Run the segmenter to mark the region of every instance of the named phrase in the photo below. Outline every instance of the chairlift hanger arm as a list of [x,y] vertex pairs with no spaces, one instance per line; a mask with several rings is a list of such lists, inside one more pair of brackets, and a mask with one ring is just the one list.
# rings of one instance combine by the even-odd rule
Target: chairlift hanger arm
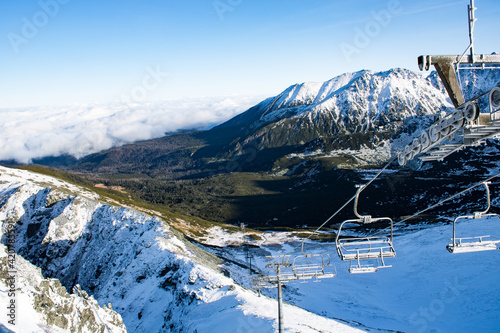
[[430,65],[434,65],[444,63],[446,62],[455,65],[463,64],[476,65],[482,66],[485,65],[496,65],[500,64],[500,54],[476,54],[472,55],[464,55],[463,57],[460,55],[422,55],[418,57],[418,66],[421,71],[425,70],[429,70]]
[[434,65],[436,70],[453,104],[457,108],[465,102],[456,72],[456,66],[461,63],[478,66],[493,65],[500,65],[500,54],[480,54],[478,55],[463,55],[463,57],[459,55],[422,55],[418,57],[418,65],[420,70],[429,70],[430,65]]
[[490,210],[491,206],[491,202],[489,186],[488,185],[492,183],[490,182],[486,181],[482,183],[485,188],[486,192],[487,205],[485,210],[481,212],[475,212],[474,215],[475,216],[481,217],[486,214]]
[[367,185],[356,185],[357,190],[356,192],[354,204],[354,208],[353,208],[355,216],[359,219],[361,223],[367,224],[372,222],[372,217],[369,215],[364,216],[359,214],[357,208],[359,200],[359,194],[363,191],[366,186]]

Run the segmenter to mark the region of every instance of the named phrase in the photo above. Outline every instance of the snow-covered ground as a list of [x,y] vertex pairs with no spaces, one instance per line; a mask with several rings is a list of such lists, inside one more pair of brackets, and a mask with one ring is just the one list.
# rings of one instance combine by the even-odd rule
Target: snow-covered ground
[[[40,333],[47,332],[62,333],[70,331],[87,332],[107,331],[109,333],[126,333],[121,317],[111,309],[106,306],[100,307],[95,299],[78,289],[72,294],[68,294],[65,288],[56,279],[44,279],[40,270],[19,256],[8,252],[6,247],[0,244],[0,303],[2,307],[2,313],[0,313],[0,323],[18,333],[26,332],[33,333]],[[58,320],[59,326],[53,323]]]
[[[15,218],[23,222],[18,239],[17,248],[28,255],[36,253],[26,247],[29,238],[34,247],[54,254],[50,260],[30,258],[31,262],[39,262],[45,274],[60,275],[61,281],[74,279],[94,296],[101,306],[110,303],[122,317],[129,331],[140,332],[274,332],[277,328],[277,302],[250,289],[250,278],[244,246],[237,246],[245,239],[242,233],[230,233],[216,227],[207,234],[215,247],[201,246],[225,260],[220,270],[221,261],[189,243],[162,221],[126,208],[111,207],[95,201],[89,196],[58,197],[59,191],[69,192],[68,185],[58,187],[58,181],[23,171],[0,168],[0,212],[3,225]],[[367,331],[440,332],[496,332],[500,322],[500,285],[496,283],[500,272],[500,252],[493,251],[459,254],[451,254],[445,249],[452,235],[452,224],[417,227],[405,233],[399,230],[393,241],[398,256],[385,260],[392,267],[380,269],[376,274],[348,274],[348,263],[338,260],[334,243],[307,241],[304,247],[305,253],[330,254],[338,276],[315,283],[310,279],[307,283],[289,282],[284,289],[284,313],[286,332],[344,332]],[[300,253],[300,241],[286,233],[267,233],[249,247],[253,269],[266,270],[267,256],[291,255],[291,260]],[[457,236],[500,235],[500,218],[462,220],[457,227]],[[41,221],[42,238],[25,235]],[[276,289],[265,289],[262,294],[276,298]],[[45,190],[49,184],[54,190]],[[72,263],[79,267],[75,272]],[[492,204],[499,204],[495,197]]]
[[[76,188],[68,197],[68,187],[48,186],[57,182],[29,172],[0,167],[0,238],[5,245],[9,239],[6,234],[11,226],[15,225],[15,251],[41,268],[46,277],[56,277],[66,286],[78,284],[98,301],[100,305],[111,304],[113,309],[121,315],[129,332],[274,332],[277,328],[277,301],[267,297],[261,297],[254,291],[239,285],[231,278],[224,275],[220,267],[220,260],[187,241],[164,221],[127,208],[115,207],[78,195],[83,189]],[[310,312],[288,303],[284,308],[287,315],[286,332],[360,332],[357,328],[339,321]],[[0,323],[18,332],[22,332],[8,323],[5,317],[0,317]],[[39,316],[33,316],[36,326],[47,325]],[[39,307],[33,306],[33,310],[19,308],[27,313],[41,312]],[[5,305],[5,296],[1,300]]]
[[[292,153],[286,156],[290,159],[297,158],[304,160],[315,158],[322,159],[320,158],[343,157],[350,156],[355,158],[358,164],[359,165],[374,164],[382,165],[391,159],[392,154],[402,146],[402,142],[406,142],[410,140],[407,138],[403,139],[399,138],[391,143],[391,140],[387,140],[381,141],[375,148],[369,148],[365,145],[362,145],[358,150],[346,149],[338,149],[330,151],[326,154],[321,148],[314,151],[308,151],[304,153]],[[344,167],[352,169],[352,165],[348,164],[340,164],[336,166],[340,168]]]
[[[349,263],[338,260],[334,244],[307,241],[304,248],[306,253],[323,254],[330,254],[338,273],[337,277],[309,283],[289,282],[283,294],[286,300],[303,308],[326,317],[343,319],[353,325],[359,323],[361,329],[378,328],[408,332],[497,332],[500,321],[500,308],[497,301],[500,296],[500,286],[497,282],[500,271],[500,251],[490,251],[460,254],[450,254],[446,249],[446,245],[451,243],[452,225],[429,226],[417,231],[395,237],[394,244],[397,254],[396,258],[386,259],[386,264],[393,267],[380,269],[376,274],[348,274]],[[461,220],[457,227],[457,236],[500,235],[500,218],[493,218],[477,220]],[[291,254],[291,260],[300,253],[299,243],[293,242],[279,246],[262,244],[259,249],[250,249],[253,265],[264,271],[267,263],[265,256]],[[238,266],[227,264],[235,279],[242,284],[248,284],[249,273]],[[226,256],[244,263],[246,253],[241,249],[228,248]],[[263,293],[275,296],[275,291],[270,290]],[[292,317],[285,312],[285,318]]]

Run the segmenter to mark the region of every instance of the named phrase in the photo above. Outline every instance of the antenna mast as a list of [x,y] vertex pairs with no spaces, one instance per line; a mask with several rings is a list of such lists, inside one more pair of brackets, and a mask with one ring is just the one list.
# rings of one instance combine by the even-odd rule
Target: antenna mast
[[475,10],[477,9],[474,5],[474,0],[469,1],[472,2],[468,6],[469,29],[470,44],[469,49],[470,47],[471,62],[474,63],[474,40],[473,33],[475,21],[477,20],[474,15]]

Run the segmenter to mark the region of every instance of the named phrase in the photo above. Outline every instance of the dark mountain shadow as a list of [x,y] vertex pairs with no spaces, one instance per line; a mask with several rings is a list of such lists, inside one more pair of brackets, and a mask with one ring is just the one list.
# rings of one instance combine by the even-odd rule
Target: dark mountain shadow
[[[107,206],[100,206],[96,208],[89,220],[85,222],[85,227],[75,241],[69,240],[59,240],[49,241],[45,239],[50,225],[72,201],[71,199],[60,201],[49,207],[45,207],[45,201],[50,190],[45,189],[25,200],[24,205],[26,213],[19,220],[16,226],[17,254],[21,256],[42,270],[43,276],[50,278],[58,278],[67,290],[72,290],[76,283],[93,295],[98,292],[98,287],[102,287],[104,281],[110,279],[111,272],[110,268],[117,266],[126,268],[129,262],[135,258],[146,245],[141,237],[145,231],[154,230],[157,226],[156,219],[149,217],[142,222],[148,225],[150,229],[144,229],[142,224],[138,226],[121,217],[119,212],[122,208]],[[6,244],[7,235],[3,235],[1,243]],[[43,207],[34,211],[32,207]],[[72,261],[66,260],[68,256]],[[159,236],[160,232],[155,232]]]
[[[23,204],[23,208],[25,212],[18,220],[15,227],[16,239],[16,247],[20,244],[25,244],[18,249],[18,254],[31,261],[34,265],[39,266],[43,264],[50,256],[46,249],[38,247],[38,244],[42,244],[49,230],[50,221],[58,217],[71,202],[70,198],[58,201],[52,205],[47,204],[47,199],[50,192],[50,188],[46,188],[41,190],[37,193],[30,196]],[[6,234],[2,236],[1,243],[7,244]],[[39,207],[38,209],[34,210],[35,207]]]
[[[374,176],[375,172],[364,173],[363,171],[345,170],[329,170],[311,177],[307,176],[272,180],[257,180],[255,186],[267,194],[254,194],[242,196],[223,196],[201,205],[194,215],[198,214],[208,220],[220,217],[223,204],[228,212],[224,221],[238,225],[241,221],[255,228],[295,227],[308,226],[317,228],[356,193],[355,184],[365,184]],[[459,165],[466,170],[474,165],[474,159],[467,162],[462,159],[470,154],[465,153],[446,165],[439,164],[428,170],[395,169],[382,175],[360,194],[358,212],[363,215],[370,215],[374,217],[389,217],[396,221],[399,221],[464,190],[489,176],[488,168],[469,173],[460,168],[461,173],[451,175],[449,166]],[[430,221],[442,217],[454,218],[459,215],[484,210],[486,203],[483,187],[478,187],[425,213],[425,217]],[[346,219],[356,218],[353,212],[353,202],[342,210],[327,226],[334,226]],[[492,198],[500,194],[500,180],[494,180],[490,187]],[[420,219],[410,220],[407,224],[420,222]],[[491,211],[496,213],[500,208],[492,206]],[[488,165],[487,159],[484,164]]]

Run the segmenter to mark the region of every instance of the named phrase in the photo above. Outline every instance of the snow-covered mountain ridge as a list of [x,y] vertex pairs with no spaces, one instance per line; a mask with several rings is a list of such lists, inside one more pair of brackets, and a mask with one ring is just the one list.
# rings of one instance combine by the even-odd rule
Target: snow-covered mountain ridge
[[[341,115],[349,117],[359,125],[363,124],[365,128],[358,128],[358,130],[367,129],[374,126],[378,119],[386,114],[387,120],[395,120],[410,116],[433,114],[444,107],[451,107],[444,96],[425,78],[421,75],[404,69],[393,69],[388,71],[375,73],[371,71],[365,70],[359,72],[343,74],[326,82],[310,82],[292,85],[276,97],[269,98],[256,106],[263,111],[259,116],[259,121],[263,123],[275,122],[282,119],[286,116],[296,116],[311,117],[318,113],[331,113],[336,119]],[[240,115],[226,122],[224,126],[240,123],[246,116]],[[405,103],[404,109],[397,105]]]
[[[220,259],[203,251],[186,240],[163,220],[123,207],[110,206],[91,198],[78,195],[86,191],[60,181],[26,171],[0,167],[0,220],[2,224],[0,238],[3,244],[7,243],[6,226],[14,224],[16,233],[15,246],[16,253],[40,268],[44,276],[58,279],[68,290],[77,285],[95,298],[100,305],[111,304],[112,308],[121,315],[129,332],[273,332],[277,326],[276,317],[277,305],[275,301],[266,297],[258,297],[257,293],[240,286],[222,273]],[[289,315],[287,326],[293,332],[355,332],[359,330],[331,319],[320,316],[287,304],[285,308]],[[16,330],[1,318],[0,323]]]
[[[277,96],[267,99],[245,112],[220,125],[221,129],[233,129],[236,133],[236,143],[232,150],[238,154],[245,150],[245,146],[259,149],[289,146],[297,146],[295,154],[320,149],[326,157],[333,150],[350,149],[358,152],[349,154],[379,164],[361,151],[367,148],[379,152],[382,147],[389,152],[382,154],[387,158],[394,154],[411,139],[411,134],[422,130],[431,124],[435,115],[451,111],[453,107],[441,83],[434,72],[426,76],[404,69],[392,69],[387,71],[377,73],[365,70],[353,73],[347,73],[325,82],[312,82],[293,85]],[[500,72],[495,70],[479,71],[462,71],[461,77],[465,96],[471,98],[493,87],[500,79]]]
[[[388,71],[376,73],[367,70],[354,73],[347,73],[322,83],[305,83],[293,85],[277,96],[264,101],[248,111],[235,117],[220,126],[223,127],[242,127],[255,130],[255,133],[248,133],[247,141],[257,140],[260,146],[273,147],[281,145],[290,145],[308,142],[318,137],[332,137],[342,134],[350,134],[374,131],[381,133],[390,131],[393,136],[407,118],[432,115],[452,107],[446,95],[434,86],[431,81],[419,74],[403,69],[393,69]],[[275,135],[278,140],[271,140]]]

